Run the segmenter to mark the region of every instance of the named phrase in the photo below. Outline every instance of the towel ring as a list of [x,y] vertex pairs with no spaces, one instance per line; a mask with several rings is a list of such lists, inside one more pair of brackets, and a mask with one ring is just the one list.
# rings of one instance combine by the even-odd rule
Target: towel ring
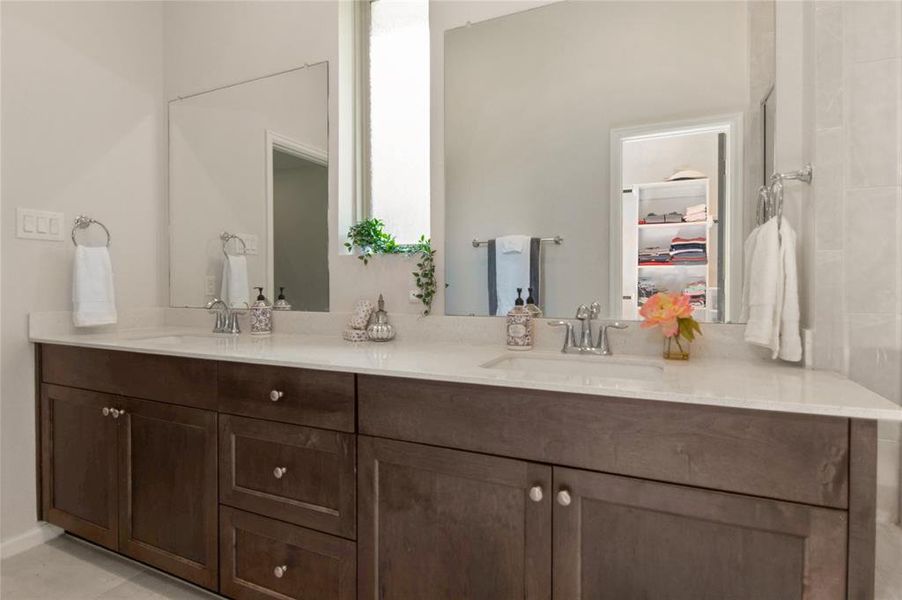
[[71,238],[75,246],[79,245],[76,239],[76,232],[80,229],[86,229],[93,224],[100,226],[104,231],[107,237],[106,246],[108,248],[111,244],[111,235],[107,227],[99,221],[83,215],[80,215],[75,219],[73,228],[71,234]]
[[222,249],[224,256],[228,257],[227,246],[228,242],[234,239],[241,244],[241,254],[246,256],[247,252],[246,244],[243,239],[238,236],[238,235],[227,232],[221,232],[220,238],[222,241]]

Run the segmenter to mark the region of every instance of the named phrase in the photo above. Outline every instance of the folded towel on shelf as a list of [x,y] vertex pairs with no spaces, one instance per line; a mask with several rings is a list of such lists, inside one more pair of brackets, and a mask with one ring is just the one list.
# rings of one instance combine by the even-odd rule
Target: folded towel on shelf
[[667,213],[665,216],[665,223],[679,223],[683,221],[684,214],[675,211]]
[[687,207],[685,212],[686,216],[694,214],[705,214],[707,211],[707,206],[704,202],[700,204],[694,205]]
[[112,324],[116,323],[118,317],[116,307],[112,268],[109,251],[106,246],[92,247],[76,245],[73,272],[73,322],[76,327],[85,327]]
[[707,220],[707,213],[701,213],[687,214],[684,218],[684,222],[703,222]]
[[488,290],[490,315],[505,315],[513,308],[517,293],[517,288],[521,288],[525,291],[532,287],[532,296],[538,305],[541,297],[540,282],[541,242],[540,238],[523,235],[510,235],[488,241]]
[[662,215],[654,213],[649,213],[644,219],[646,223],[651,224],[658,224],[665,223],[666,219],[665,215]]
[[226,255],[223,262],[221,290],[221,298],[230,308],[248,308],[250,304],[247,265],[247,261],[245,255]]

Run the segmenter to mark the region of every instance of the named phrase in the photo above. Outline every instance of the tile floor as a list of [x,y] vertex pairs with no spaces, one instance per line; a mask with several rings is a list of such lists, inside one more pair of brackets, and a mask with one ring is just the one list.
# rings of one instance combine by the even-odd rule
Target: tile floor
[[[43,545],[4,560],[0,564],[0,599],[5,600],[211,600],[218,597],[200,589],[161,574],[156,571],[67,536],[62,536]],[[879,524],[877,539],[876,600],[902,600],[902,529],[893,525]]]

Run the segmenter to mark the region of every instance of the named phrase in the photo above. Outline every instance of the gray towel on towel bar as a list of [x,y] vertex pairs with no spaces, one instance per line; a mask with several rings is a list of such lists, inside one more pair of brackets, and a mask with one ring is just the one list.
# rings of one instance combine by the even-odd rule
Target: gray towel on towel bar
[[[540,238],[531,237],[529,246],[530,258],[529,275],[529,288],[532,288],[532,296],[538,306],[541,306],[540,274],[541,242]],[[488,281],[489,315],[495,316],[498,312],[497,269],[496,252],[496,239],[490,239],[487,244],[488,260]],[[527,290],[523,289],[523,295],[524,301],[527,296]],[[512,295],[516,298],[516,290],[511,290]]]

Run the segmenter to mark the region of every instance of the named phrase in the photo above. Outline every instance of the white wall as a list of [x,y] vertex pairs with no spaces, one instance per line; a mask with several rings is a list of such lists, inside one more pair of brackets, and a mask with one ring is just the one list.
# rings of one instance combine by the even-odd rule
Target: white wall
[[162,62],[162,6],[158,3],[79,3],[3,2],[0,6],[0,31],[2,62],[2,216],[2,419],[2,491],[0,495],[0,539],[6,542],[33,529],[36,517],[34,453],[35,445],[34,354],[27,340],[27,315],[30,311],[67,310],[71,305],[72,241],[46,242],[14,238],[15,207],[27,207],[65,212],[67,226],[80,212],[102,220],[111,229],[117,300],[120,308],[165,304],[168,261],[166,254],[165,197],[162,185],[165,168],[165,141]]
[[[444,49],[445,123],[444,173],[445,269],[450,287],[446,292],[446,312],[454,314],[486,314],[486,249],[473,249],[469,240],[518,233],[542,237],[563,235],[564,245],[545,248],[544,267],[546,315],[568,316],[577,303],[608,298],[609,267],[608,252],[609,221],[610,133],[612,128],[667,122],[685,118],[744,112],[748,103],[748,15],[745,3],[562,2],[446,32]],[[687,44],[687,39],[705,42]]]

